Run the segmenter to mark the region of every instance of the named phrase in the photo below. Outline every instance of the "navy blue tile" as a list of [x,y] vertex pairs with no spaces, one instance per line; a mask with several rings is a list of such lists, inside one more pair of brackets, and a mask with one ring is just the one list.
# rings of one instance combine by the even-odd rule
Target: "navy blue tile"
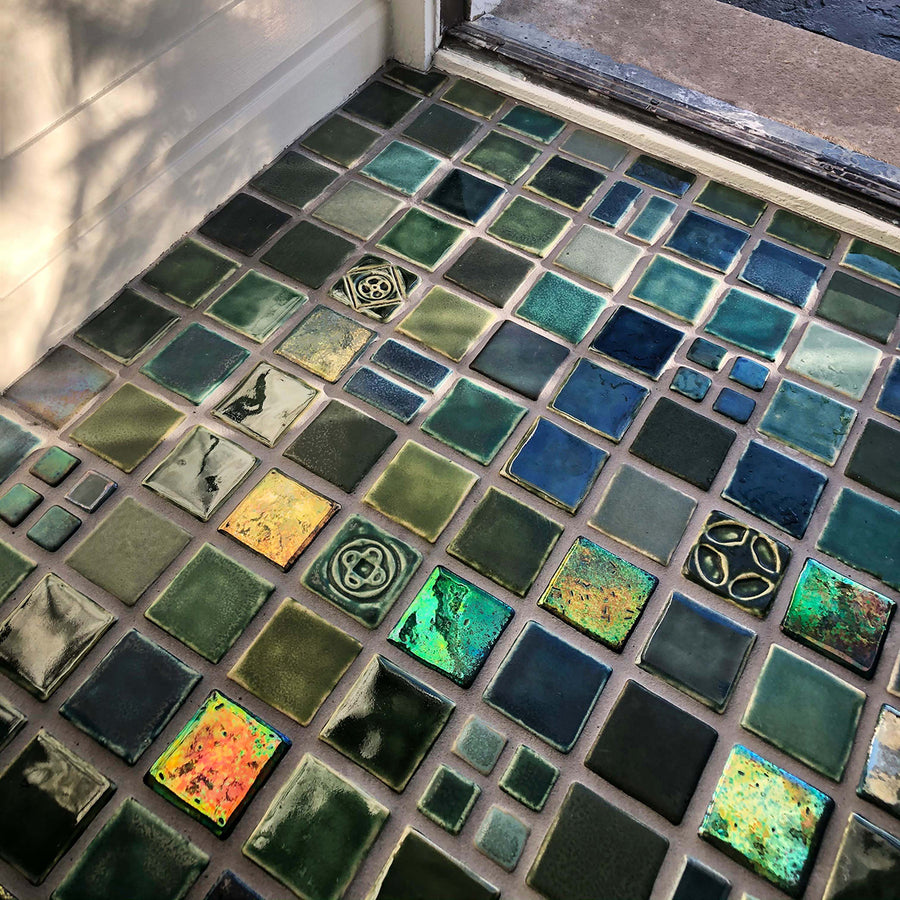
[[366,367],[362,367],[352,374],[344,386],[346,392],[405,423],[411,422],[423,404],[425,398],[400,384]]
[[825,268],[823,264],[764,240],[753,251],[740,276],[741,280],[796,306],[803,307],[807,302]]
[[894,361],[887,375],[880,395],[876,403],[876,408],[885,413],[900,420],[900,359]]
[[713,405],[713,410],[741,424],[745,424],[754,412],[756,403],[753,399],[730,388],[725,387],[721,390]]
[[692,858],[688,857],[677,886],[671,900],[727,900],[731,890],[731,883],[721,875]]
[[764,388],[769,372],[768,368],[762,364],[746,357],[737,357],[729,374],[730,379],[750,389],[758,392]]
[[694,174],[671,164],[646,155],[640,155],[625,173],[637,180],[678,197],[682,197],[693,184],[696,179]]
[[729,483],[721,495],[747,511],[799,538],[804,534],[826,483],[828,477],[813,469],[756,441],[751,441],[741,457]]
[[681,366],[677,370],[670,386],[671,390],[697,402],[701,402],[706,396],[711,386],[712,382],[709,377],[687,367]]
[[624,181],[617,181],[607,192],[599,204],[591,214],[591,218],[611,227],[618,225],[631,209],[642,192],[641,188]]
[[727,272],[746,242],[749,236],[747,232],[689,210],[665,243],[666,247],[721,272]]
[[460,169],[452,169],[437,185],[426,198],[426,203],[449,214],[460,218],[472,224],[479,222],[493,205],[505,192],[503,188]]
[[689,360],[712,371],[719,371],[726,354],[726,349],[704,338],[697,337],[692,343],[686,355]]
[[389,338],[376,350],[371,359],[380,366],[430,392],[434,391],[450,373],[449,368],[409,347]]
[[620,306],[615,310],[591,344],[591,349],[656,380],[660,375],[684,336],[683,332],[649,316],[627,307]]

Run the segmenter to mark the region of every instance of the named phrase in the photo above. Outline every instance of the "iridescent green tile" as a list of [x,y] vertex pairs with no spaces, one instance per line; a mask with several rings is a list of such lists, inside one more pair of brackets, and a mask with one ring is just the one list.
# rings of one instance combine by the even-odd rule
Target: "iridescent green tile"
[[25,484],[19,483],[14,485],[0,497],[0,518],[7,524],[13,527],[17,526],[43,501],[43,496]]
[[571,221],[568,217],[541,204],[520,196],[514,198],[488,229],[488,233],[513,246],[542,257],[546,256]]
[[311,288],[320,288],[340,267],[355,248],[353,243],[308,221],[301,221],[276,241],[260,259],[265,264]]
[[410,209],[401,218],[380,240],[376,246],[424,267],[429,271],[434,270],[464,235],[464,229],[446,222],[418,209]]
[[718,303],[712,316],[705,326],[705,331],[744,349],[758,354],[773,362],[784,345],[797,318],[796,314],[780,306],[737,288],[731,288]]
[[301,145],[327,159],[346,167],[351,167],[366,153],[379,137],[377,132],[341,115],[335,114],[326,120],[300,141]]
[[474,838],[475,847],[491,860],[510,873],[515,869],[522,854],[531,829],[516,816],[494,804],[484,818]]
[[627,145],[610,137],[581,129],[577,129],[561,144],[561,149],[575,156],[608,169],[613,169],[624,159],[628,151]]
[[561,253],[556,257],[555,264],[612,290],[617,290],[624,282],[643,252],[640,248],[615,236],[590,226],[583,226],[567,244]]
[[12,546],[4,541],[0,540],[0,604],[13,595],[18,587],[37,566],[35,562]]
[[493,323],[496,317],[493,313],[436,285],[423,298],[419,303],[396,327],[396,331],[409,337],[452,360],[458,362]]
[[500,789],[533,811],[539,812],[543,809],[560,774],[560,770],[525,744],[519,744],[510,762],[498,783]]
[[593,326],[608,302],[602,296],[552,272],[545,272],[531,288],[523,301],[515,310],[516,315],[574,344],[579,343]]
[[833,275],[826,288],[816,311],[816,315],[842,326],[851,331],[884,344],[888,342],[900,315],[900,295],[838,270]]
[[461,160],[471,166],[510,184],[518,180],[528,169],[540,154],[539,150],[521,141],[496,131],[491,131]]
[[656,241],[667,227],[676,208],[676,204],[665,198],[653,196],[631,223],[626,231],[627,235],[650,245]]
[[768,206],[765,201],[742,192],[734,188],[714,181],[709,181],[694,201],[697,205],[713,211],[733,220],[748,226],[754,226]]
[[507,743],[507,737],[493,728],[476,715],[470,715],[451,747],[451,751],[483,775],[489,775],[494,768]]
[[852,241],[843,258],[842,265],[868,275],[878,280],[900,288],[900,254],[862,239],[857,238]]
[[187,239],[169,252],[155,265],[144,274],[142,280],[160,292],[189,307],[195,307],[211,293],[238,268],[238,264],[229,258],[216,252],[193,240]]
[[857,795],[900,818],[900,711],[884,703],[880,710],[873,735],[869,745],[867,757],[857,788]]
[[251,269],[205,310],[205,314],[235,331],[258,343],[264,343],[308,299],[305,294]]
[[840,238],[840,232],[785,209],[777,209],[765,232],[788,243],[826,259],[830,258]]
[[58,486],[80,463],[79,459],[58,446],[54,446],[47,449],[29,468],[30,473],[45,483],[51,486]]
[[440,765],[417,803],[417,809],[424,815],[452,835],[457,835],[465,824],[481,792],[481,788],[476,784],[445,765]]
[[340,188],[315,210],[314,215],[317,219],[364,240],[370,240],[402,206],[402,201],[370,186],[356,181],[349,181]]
[[544,143],[550,143],[565,127],[564,121],[545,112],[522,105],[516,105],[503,116],[499,124],[505,127]]
[[703,317],[712,295],[719,283],[716,278],[658,254],[651,261],[632,290],[630,296],[648,305],[693,324]]
[[425,183],[440,165],[440,159],[419,148],[394,140],[360,170],[363,175],[409,196],[415,194]]
[[881,352],[865,343],[814,321],[810,323],[788,362],[787,369],[854,399],[861,400],[881,360]]
[[504,102],[504,98],[499,94],[485,87],[470,81],[459,79],[441,96],[441,100],[485,118],[491,118],[500,108]]
[[286,204],[301,208],[317,196],[339,175],[335,171],[299,153],[288,151],[272,165],[250,181],[250,186]]
[[815,861],[825,828],[834,806],[833,800],[827,795],[739,744],[731,750],[699,830],[700,836],[730,857],[795,898],[802,895]]
[[59,506],[55,505],[48,508],[26,533],[28,538],[43,549],[49,552],[54,552],[63,546],[81,526],[81,519]]
[[421,102],[421,98],[380,81],[375,81],[363,88],[342,107],[345,111],[371,122],[384,129],[389,129],[399,122],[407,113]]
[[453,157],[469,139],[479,126],[478,122],[438,104],[432,104],[420,114],[402,131],[402,136],[413,140],[447,157]]

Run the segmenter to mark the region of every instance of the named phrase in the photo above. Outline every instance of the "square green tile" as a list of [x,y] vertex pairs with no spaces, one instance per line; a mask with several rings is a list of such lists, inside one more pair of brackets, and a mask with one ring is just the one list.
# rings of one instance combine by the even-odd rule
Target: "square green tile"
[[238,333],[243,335],[258,343],[264,343],[298,309],[308,300],[307,295],[251,269],[207,308],[205,314]]
[[345,167],[351,167],[366,153],[379,137],[377,132],[341,115],[335,114],[322,123],[300,141],[301,145],[325,158]]
[[299,208],[303,207],[322,192],[339,175],[335,171],[299,153],[288,151],[272,165],[250,181],[251,186],[273,198],[289,205]]
[[172,250],[142,276],[143,282],[175,300],[189,307],[195,307],[211,293],[238,268],[238,264],[229,258],[216,252],[193,240],[187,239]]
[[713,211],[733,220],[748,226],[754,226],[767,207],[766,202],[729,186],[713,181],[708,181],[694,202],[699,206]]
[[568,217],[546,206],[523,197],[515,197],[488,229],[489,234],[513,246],[542,257],[547,255],[571,221]]
[[19,483],[14,485],[0,497],[0,519],[12,527],[18,526],[43,500],[43,496],[25,484]]
[[453,167],[435,184],[423,199],[426,204],[439,211],[473,225],[482,221],[506,192],[502,187],[475,175],[464,169]]
[[788,362],[787,369],[856,400],[862,398],[881,360],[881,352],[865,343],[814,321],[810,323]]
[[93,513],[111,497],[118,487],[117,483],[95,471],[89,470],[80,480],[66,495],[65,499],[89,513]]
[[851,243],[844,256],[842,264],[847,267],[868,275],[878,280],[900,288],[900,254],[859,238],[855,238]]
[[320,288],[340,267],[355,248],[353,243],[308,221],[302,221],[276,241],[260,259],[264,263],[311,288]]
[[825,290],[816,312],[817,316],[835,323],[863,336],[871,338],[884,344],[888,342],[900,315],[900,294],[882,288],[843,272],[834,273]]
[[451,747],[452,752],[483,775],[490,775],[507,743],[506,736],[492,728],[487,722],[475,715],[470,715]]
[[427,96],[431,96],[447,81],[448,76],[436,70],[422,72],[395,62],[384,74],[384,77],[416,92]]
[[423,267],[432,272],[465,234],[464,229],[446,222],[416,208],[407,211],[395,225],[382,237],[377,246]]
[[414,119],[402,132],[402,136],[409,138],[447,157],[453,157],[469,139],[479,126],[478,122],[438,104],[433,104]]
[[393,128],[407,113],[421,102],[421,98],[381,81],[375,81],[364,87],[343,106],[343,110],[385,129]]
[[826,259],[830,258],[840,238],[840,232],[785,209],[777,209],[765,232],[795,246]]
[[159,445],[184,418],[184,414],[161,399],[129,383],[125,383],[73,429],[69,438],[129,474]]
[[29,473],[50,486],[58,486],[80,463],[79,459],[58,446],[54,446],[47,449],[29,468]]
[[556,258],[555,263],[561,267],[612,290],[617,290],[628,276],[643,252],[640,248],[608,233],[587,225],[581,228]]
[[4,541],[0,540],[0,604],[12,596],[21,584],[36,567],[35,562]]
[[853,745],[859,720],[866,697],[864,692],[795,654],[776,644],[771,647],[741,721],[742,727],[836,782],[842,779]]
[[204,544],[145,612],[146,618],[213,663],[218,663],[244,630],[274,590],[274,585],[248,569],[210,544]]
[[526,183],[525,188],[577,211],[581,210],[605,179],[604,175],[560,155],[553,155],[532,176]]
[[63,546],[81,526],[81,519],[59,506],[55,505],[47,509],[25,534],[28,538],[43,549],[49,552],[54,552]]
[[530,833],[530,828],[516,816],[495,805],[489,809],[474,838],[476,848],[498,865],[510,873],[515,869],[524,850],[525,844]]
[[286,598],[229,672],[228,677],[266,703],[303,725],[308,725],[363,648],[360,642],[293,599]]
[[523,257],[482,238],[476,237],[446,271],[444,278],[472,292],[498,307],[502,307],[514,294],[532,269],[532,264]]
[[561,149],[583,160],[611,169],[615,168],[626,156],[629,148],[626,144],[606,136],[580,129],[576,129],[561,145]]
[[737,288],[731,288],[718,303],[704,330],[743,349],[753,352],[773,362],[784,345],[797,318],[796,314],[785,308]]
[[463,158],[463,162],[475,168],[510,184],[518,180],[538,157],[541,152],[528,144],[496,131],[491,131]]
[[[0,750],[5,749],[27,723],[28,717],[0,694]],[[8,900],[1,892],[0,900]]]
[[702,318],[714,291],[719,283],[716,278],[661,255],[655,255],[632,290],[631,297],[683,320],[694,324]]
[[459,79],[441,96],[441,100],[484,118],[490,118],[500,109],[504,102],[503,96],[489,89],[470,81]]
[[175,559],[190,540],[190,534],[172,521],[145,507],[128,496],[81,543],[66,560],[68,565],[91,582],[130,606],[134,605],[147,589]]
[[900,431],[883,424],[876,419],[870,419],[866,422],[863,432],[858,441],[845,471],[849,477],[900,503]]
[[579,343],[593,326],[607,304],[607,300],[598,294],[552,272],[544,272],[532,287],[514,314],[574,344]]
[[647,203],[634,219],[627,229],[626,234],[646,244],[653,244],[667,228],[677,205],[668,199],[657,196],[651,196]]
[[370,186],[356,181],[349,181],[340,188],[315,210],[314,215],[317,219],[364,240],[370,240],[402,206],[402,201]]
[[500,789],[536,813],[542,811],[560,774],[559,769],[526,745],[519,744],[508,766],[498,782]]
[[421,149],[399,141],[393,141],[360,170],[363,175],[409,196],[415,194],[426,182],[440,165],[440,159]]
[[457,464],[413,441],[407,441],[364,497],[364,502],[394,521],[433,543],[446,527],[477,481],[477,476]]
[[446,765],[440,765],[417,803],[417,809],[424,815],[452,835],[457,835],[465,824],[474,805],[481,793],[479,786]]
[[452,360],[458,362],[495,321],[495,314],[436,285],[423,298],[419,303],[396,327],[396,331],[409,337]]
[[544,143],[550,143],[565,127],[564,121],[545,112],[522,105],[516,105],[501,118],[500,125]]

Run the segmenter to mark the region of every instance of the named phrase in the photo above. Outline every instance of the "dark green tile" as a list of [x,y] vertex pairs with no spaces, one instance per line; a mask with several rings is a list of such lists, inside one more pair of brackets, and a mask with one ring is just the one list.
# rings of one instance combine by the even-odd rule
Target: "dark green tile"
[[303,147],[345,167],[353,166],[369,149],[379,137],[378,133],[348,118],[335,114],[316,128],[300,142]]
[[542,257],[546,256],[571,221],[568,217],[544,205],[520,196],[514,198],[488,229],[488,233],[513,246]]
[[415,118],[401,134],[447,157],[453,157],[469,139],[478,127],[478,123],[447,108],[438,104],[433,104]]
[[113,494],[118,487],[117,483],[93,470],[86,473],[82,479],[67,493],[65,499],[87,512],[94,513]]
[[843,272],[834,273],[823,294],[822,299],[816,311],[816,315],[840,325],[854,332],[883,343],[888,342],[900,315],[900,294],[876,286]]
[[249,194],[239,192],[203,224],[198,228],[199,233],[227,247],[246,255],[253,255],[261,247],[290,219],[290,215]]
[[785,209],[777,209],[765,232],[793,245],[823,258],[830,258],[840,237],[840,232]]
[[889,427],[874,419],[870,419],[866,423],[845,471],[849,477],[895,500],[900,502],[900,431]]
[[363,175],[409,196],[415,194],[428,180],[440,165],[440,160],[432,154],[418,148],[399,141],[392,141],[360,170]]
[[341,265],[355,248],[353,243],[307,221],[302,221],[281,237],[261,258],[262,262],[309,287],[320,288]]
[[447,76],[436,70],[424,72],[396,63],[384,72],[386,78],[426,96],[432,96],[447,80]]
[[765,201],[742,192],[729,186],[713,181],[709,181],[694,201],[697,205],[716,212],[726,217],[748,226],[754,226],[767,207]]
[[531,288],[515,312],[517,316],[563,338],[573,344],[579,343],[594,325],[608,302],[602,296],[552,272],[544,272]]
[[485,118],[491,118],[500,108],[504,102],[504,98],[499,94],[485,87],[470,81],[459,79],[442,95],[441,100]]
[[[728,900],[733,884],[712,869],[690,856],[686,856],[676,889],[669,900]],[[744,893],[741,900],[752,900],[748,894]]]
[[303,207],[322,192],[338,176],[337,172],[307,157],[293,151],[288,151],[270,167],[250,181],[250,186],[284,203],[299,208]]
[[496,131],[490,131],[463,159],[464,163],[511,184],[518,180],[527,170],[540,154],[539,150],[521,141]]
[[421,98],[393,86],[376,80],[362,89],[343,106],[343,110],[385,129],[391,128],[411,110],[421,102]]
[[877,827],[856,813],[852,813],[849,817],[822,900],[891,900],[896,893],[896,886],[900,877],[900,840],[894,835]]
[[26,533],[27,537],[36,544],[49,552],[53,552],[59,549],[68,541],[81,525],[81,520],[76,516],[61,507],[55,505],[48,508]]
[[188,238],[169,252],[154,266],[143,275],[142,281],[160,292],[189,307],[195,307],[212,293],[214,289],[232,274],[239,267],[236,262]]
[[496,306],[501,307],[513,296],[532,268],[531,262],[482,238],[475,238],[444,274],[446,279],[476,294]]
[[488,811],[477,831],[473,841],[476,848],[495,863],[510,873],[514,871],[522,854],[531,829],[517,817],[494,804]]
[[481,792],[481,787],[444,764],[437,768],[416,806],[420,812],[452,835],[458,834],[466,822],[473,807]]
[[547,113],[522,105],[516,105],[504,115],[500,121],[500,125],[533,138],[543,143],[550,143],[565,127],[564,121]]
[[472,714],[464,724],[452,746],[452,752],[483,775],[489,775],[495,766],[507,743],[506,736],[492,728],[486,721]]
[[453,168],[437,184],[426,197],[425,203],[443,212],[461,219],[471,224],[477,224],[505,192],[503,188],[461,169]]
[[[0,694],[0,750],[5,749],[27,723],[28,717]],[[1,893],[0,900],[6,900]]]
[[542,811],[560,774],[560,770],[525,744],[519,744],[505,771],[498,781],[500,789],[536,813]]
[[435,217],[418,209],[410,209],[401,218],[380,240],[377,246],[432,271],[436,268],[465,233],[463,229]]
[[252,269],[226,291],[205,310],[205,314],[218,321],[235,331],[259,343],[266,341],[307,299],[304,294],[263,275]]
[[58,446],[53,446],[46,450],[29,468],[30,473],[45,483],[51,486],[58,486],[80,463],[79,459]]
[[559,155],[554,155],[532,176],[526,184],[527,189],[575,210],[581,210],[605,179],[603,174]]
[[561,145],[561,149],[577,157],[604,167],[608,169],[613,169],[624,159],[629,149],[627,145],[609,137],[580,129],[576,129]]
[[[25,520],[28,516],[43,500],[42,495],[25,484],[19,483],[14,485],[0,497],[0,519],[10,526],[15,527]],[[0,602],[2,602],[2,591],[0,591]]]

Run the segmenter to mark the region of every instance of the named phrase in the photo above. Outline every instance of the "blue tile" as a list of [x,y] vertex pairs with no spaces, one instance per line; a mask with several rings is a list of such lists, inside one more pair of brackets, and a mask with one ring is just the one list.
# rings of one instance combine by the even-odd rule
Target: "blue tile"
[[692,343],[686,355],[689,360],[712,371],[719,371],[726,356],[726,349],[706,339],[697,337]]
[[752,252],[740,275],[741,280],[796,306],[801,307],[805,306],[825,268],[823,264],[764,240]]
[[749,237],[747,232],[689,210],[665,243],[666,247],[721,272],[728,272]]
[[885,413],[900,420],[900,359],[894,361],[887,375],[880,395],[876,403],[876,408]]
[[683,332],[651,317],[621,305],[615,310],[591,344],[591,349],[643,374],[657,380],[683,338]]
[[651,244],[656,240],[667,225],[676,207],[675,203],[667,199],[654,196],[648,202],[629,227],[627,231],[628,235],[646,243]]
[[751,441],[744,452],[722,496],[751,513],[798,538],[803,536],[828,479],[821,473],[757,441]]
[[730,379],[752,390],[759,392],[765,387],[769,372],[767,367],[755,361],[745,357],[737,357],[734,362],[729,375]]
[[575,512],[584,500],[609,456],[607,452],[543,418],[539,418],[503,470],[503,474],[527,489],[571,513]]
[[550,408],[616,442],[620,441],[649,393],[648,389],[626,378],[585,359],[580,359],[550,404]]
[[401,421],[407,423],[413,419],[425,401],[424,397],[366,367],[362,367],[352,374],[344,386],[344,390],[348,393]]
[[693,184],[696,179],[694,174],[671,164],[646,155],[641,155],[630,166],[626,174],[637,180],[678,197],[682,197]]
[[599,204],[591,214],[591,218],[611,227],[617,226],[632,208],[637,198],[642,194],[642,189],[625,181],[617,181],[607,192]]
[[670,386],[671,390],[697,402],[701,402],[706,396],[711,386],[712,382],[709,377],[687,367],[681,366],[677,371]]
[[745,424],[753,414],[757,403],[751,398],[737,391],[726,387],[721,390],[713,405],[713,410],[741,424]]
[[409,347],[389,338],[375,352],[371,357],[372,361],[391,372],[404,378],[422,388],[431,392],[438,388],[450,372],[449,368]]

